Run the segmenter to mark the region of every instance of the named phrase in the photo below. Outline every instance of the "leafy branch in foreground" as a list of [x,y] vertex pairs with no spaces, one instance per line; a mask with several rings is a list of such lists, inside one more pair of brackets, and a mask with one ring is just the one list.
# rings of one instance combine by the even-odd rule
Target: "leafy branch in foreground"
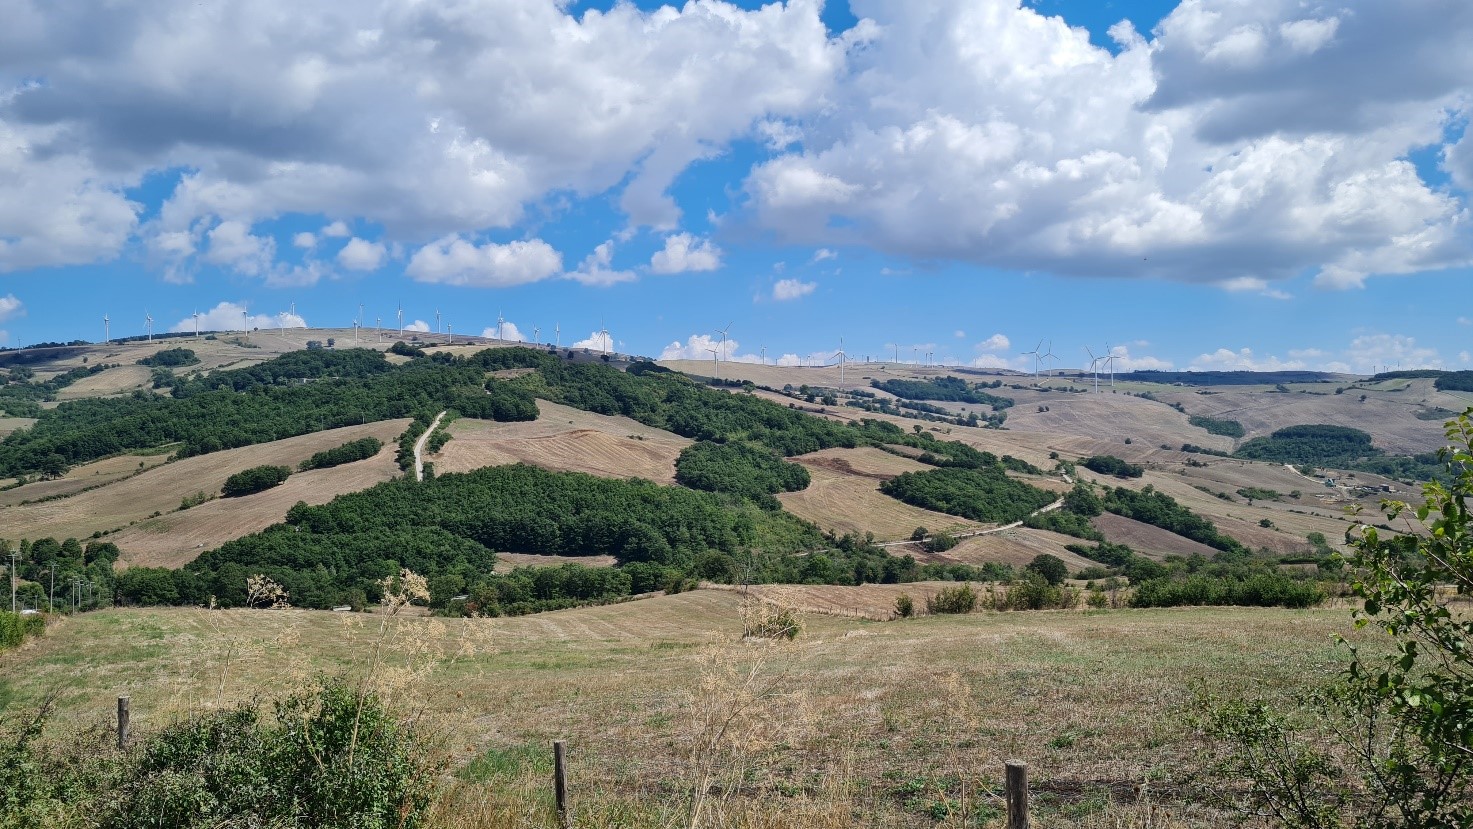
[[1347,533],[1354,592],[1364,603],[1354,616],[1357,627],[1382,630],[1390,641],[1350,646],[1350,664],[1328,688],[1303,700],[1291,715],[1257,702],[1211,707],[1203,726],[1225,749],[1220,769],[1247,781],[1248,790],[1237,803],[1242,809],[1287,826],[1309,829],[1354,825],[1378,829],[1424,829],[1473,826],[1473,622],[1466,603],[1473,592],[1473,542],[1467,501],[1473,494],[1473,408],[1446,424],[1450,446],[1439,453],[1451,480],[1423,485],[1423,503],[1382,502],[1388,519],[1407,518],[1405,533],[1392,533],[1359,523]]

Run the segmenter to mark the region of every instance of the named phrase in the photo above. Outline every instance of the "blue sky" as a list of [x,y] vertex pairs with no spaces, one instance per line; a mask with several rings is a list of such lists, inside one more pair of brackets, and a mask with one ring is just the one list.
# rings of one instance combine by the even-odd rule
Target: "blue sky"
[[932,354],[945,363],[1028,367],[1022,354],[1043,338],[1068,367],[1113,347],[1120,367],[1370,370],[1384,366],[1473,368],[1472,140],[1463,137],[1473,95],[1473,11],[1457,0],[1321,8],[1285,0],[1201,0],[1195,3],[968,0],[685,4],[484,0],[383,9],[347,2],[169,3],[134,9],[14,2],[0,44],[0,346],[101,336],[104,313],[118,336],[141,333],[146,312],[163,331],[200,312],[222,327],[250,322],[348,326],[363,303],[367,324],[396,317],[480,334],[503,315],[524,338],[584,342],[606,326],[620,351],[705,358],[716,330],[731,323],[732,359],[825,359],[843,340],[850,357]]

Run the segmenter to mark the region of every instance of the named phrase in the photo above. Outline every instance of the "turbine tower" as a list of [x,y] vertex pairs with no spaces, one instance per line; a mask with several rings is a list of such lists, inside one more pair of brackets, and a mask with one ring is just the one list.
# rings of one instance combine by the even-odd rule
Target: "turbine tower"
[[845,366],[847,355],[844,349],[843,337],[841,336],[838,341],[840,346],[836,354],[839,362],[840,372],[840,390],[842,391],[845,386]]
[[720,379],[719,368],[719,353],[718,349],[706,348],[706,350],[713,354],[713,362],[715,366],[715,379]]
[[533,338],[533,344],[537,344],[539,340],[540,334],[540,327],[534,325]]
[[435,329],[435,333],[440,333],[441,313],[437,307],[435,312],[436,324]]
[[720,356],[725,357],[729,360],[729,354],[726,353],[726,349],[727,333],[733,323],[730,321],[726,327],[718,331],[721,337],[720,348],[721,353]]
[[609,333],[604,325],[604,321],[601,316],[601,327],[599,333],[604,355],[607,356],[609,352],[610,339],[609,338]]
[[766,350],[764,344],[761,348],[761,357],[762,365],[765,366],[765,354]]
[[1102,358],[1096,357],[1087,345],[1085,349],[1091,358],[1090,370],[1093,374],[1094,378],[1095,393],[1099,394],[1099,386],[1098,365]]
[[105,334],[105,344],[110,344],[110,321],[109,317],[106,313],[103,318]]
[[453,345],[453,326],[447,322],[446,324],[446,328],[449,340],[448,344]]
[[397,319],[400,337],[402,337],[404,332],[403,318],[402,301],[398,304]]
[[199,339],[199,314],[196,309],[196,311],[192,313],[192,315],[194,322],[194,335],[195,339]]
[[1040,351],[1044,341],[1041,339],[1036,346],[1034,350],[1027,352],[1023,352],[1022,356],[1034,355],[1035,367],[1033,374],[1036,379],[1039,372],[1039,365],[1041,360]]
[[150,343],[152,341],[153,319],[148,311],[146,311],[146,325],[147,339]]
[[556,341],[555,346],[560,348],[560,323],[555,323],[555,333]]
[[[497,339],[499,342],[504,341],[503,333],[505,321],[501,311],[498,309],[497,332]],[[438,318],[438,311],[437,313],[437,320]]]

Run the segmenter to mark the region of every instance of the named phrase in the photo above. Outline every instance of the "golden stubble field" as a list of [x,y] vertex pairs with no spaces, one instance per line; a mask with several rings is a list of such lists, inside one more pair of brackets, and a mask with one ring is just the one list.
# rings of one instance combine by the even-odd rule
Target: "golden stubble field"
[[[1337,633],[1359,640],[1345,609],[1294,611],[1229,608],[1134,611],[992,613],[883,622],[809,613],[804,631],[792,644],[741,640],[739,592],[702,589],[681,595],[511,619],[398,618],[302,611],[110,610],[59,622],[44,636],[0,657],[0,704],[6,717],[22,716],[51,688],[62,693],[54,733],[108,719],[118,695],[131,695],[134,726],[145,731],[194,713],[287,689],[321,672],[372,673],[375,686],[442,737],[460,775],[435,826],[550,827],[548,742],[567,739],[577,826],[684,826],[698,791],[708,826],[912,827],[998,825],[1002,760],[1024,759],[1035,785],[1035,820],[1046,826],[1228,826],[1232,819],[1200,802],[1192,779],[1202,748],[1186,720],[1197,688],[1229,695],[1283,695],[1329,677],[1346,656],[1332,641]],[[839,612],[882,606],[904,589],[920,600],[927,584],[901,587],[803,588],[778,599]]]
[[[102,487],[52,501],[6,507],[0,513],[8,538],[84,538],[96,531],[120,530],[107,538],[120,546],[128,563],[181,565],[202,550],[260,529],[282,519],[295,500],[324,503],[337,494],[361,489],[399,474],[393,459],[393,440],[408,425],[406,419],[339,428],[269,443],[212,453],[159,465]],[[315,453],[371,434],[388,444],[379,457],[326,470],[295,474],[282,486],[242,498],[218,500],[181,512],[175,512],[184,498],[200,492],[217,494],[226,478],[239,471],[263,464],[296,465]]]

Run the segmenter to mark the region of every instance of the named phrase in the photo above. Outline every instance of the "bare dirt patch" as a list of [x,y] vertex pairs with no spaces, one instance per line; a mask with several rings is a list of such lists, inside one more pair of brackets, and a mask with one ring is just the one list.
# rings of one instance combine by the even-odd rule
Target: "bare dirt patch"
[[539,419],[530,422],[504,423],[465,419],[456,420],[448,428],[452,438],[438,455],[432,456],[437,473],[464,472],[488,466],[522,462],[554,470],[583,472],[605,477],[624,478],[637,477],[661,483],[674,483],[676,457],[691,441],[627,418],[597,415],[539,399]]

